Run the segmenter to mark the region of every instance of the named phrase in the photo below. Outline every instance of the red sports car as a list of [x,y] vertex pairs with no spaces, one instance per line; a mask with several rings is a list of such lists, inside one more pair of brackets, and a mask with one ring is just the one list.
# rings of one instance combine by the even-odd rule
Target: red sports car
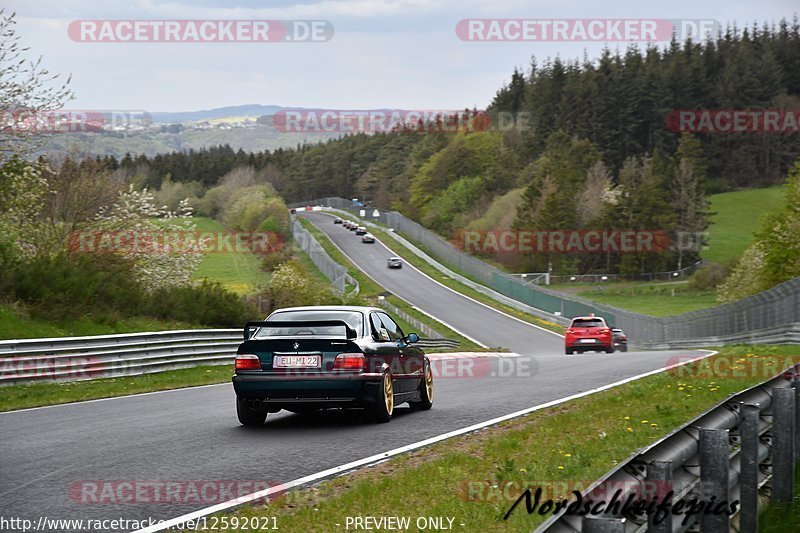
[[614,353],[615,349],[612,331],[603,318],[592,315],[589,316],[573,318],[571,324],[567,329],[565,333],[565,348],[566,354],[570,355],[575,352],[594,351],[604,351],[607,353]]

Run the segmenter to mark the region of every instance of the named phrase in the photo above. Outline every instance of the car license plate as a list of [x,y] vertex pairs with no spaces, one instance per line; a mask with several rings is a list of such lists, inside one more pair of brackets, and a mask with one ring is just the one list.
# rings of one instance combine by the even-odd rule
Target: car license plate
[[274,357],[273,366],[276,368],[313,368],[321,366],[321,355],[277,355]]
[[594,339],[580,339],[579,342],[584,343],[594,343],[597,341]]

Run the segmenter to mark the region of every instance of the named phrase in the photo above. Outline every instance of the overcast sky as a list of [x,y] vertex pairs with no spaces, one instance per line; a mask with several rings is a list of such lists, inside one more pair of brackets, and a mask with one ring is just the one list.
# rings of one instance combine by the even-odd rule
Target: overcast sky
[[[75,109],[137,109],[149,111],[185,111],[251,103],[341,109],[399,108],[416,109],[458,109],[466,107],[485,107],[516,66],[527,70],[532,55],[542,59],[559,55],[563,58],[595,57],[604,44],[596,42],[465,42],[458,38],[455,31],[458,20],[474,18],[511,19],[703,19],[748,26],[755,22],[776,22],[783,17],[791,19],[797,9],[796,2],[780,0],[718,0],[696,1],[673,0],[658,2],[567,0],[550,1],[484,0],[191,0],[5,0],[6,9],[17,12],[19,33],[32,56],[43,55],[43,64],[52,71],[71,75],[76,98],[68,107]],[[206,19],[328,20],[336,31],[331,41],[311,43],[92,43],[72,41],[66,29],[73,20],[145,20]],[[625,43],[610,43],[610,47],[625,47]]]

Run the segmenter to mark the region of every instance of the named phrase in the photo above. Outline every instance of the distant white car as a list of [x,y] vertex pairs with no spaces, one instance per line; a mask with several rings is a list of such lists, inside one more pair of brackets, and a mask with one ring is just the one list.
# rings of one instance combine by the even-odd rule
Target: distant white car
[[369,233],[365,233],[362,237],[362,243],[374,243],[375,239],[373,235]]
[[387,267],[391,269],[397,269],[402,268],[402,261],[399,257],[393,256],[387,259]]

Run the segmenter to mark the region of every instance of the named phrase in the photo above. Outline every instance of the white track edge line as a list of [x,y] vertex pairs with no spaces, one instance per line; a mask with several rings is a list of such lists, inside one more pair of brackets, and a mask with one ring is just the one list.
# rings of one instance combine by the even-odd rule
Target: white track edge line
[[[485,349],[490,348],[489,346],[474,339],[437,317],[427,312],[423,311],[404,298],[392,293],[395,296],[400,299],[413,308],[421,312],[430,318],[434,319],[458,334]],[[386,289],[380,283],[360,267],[352,257],[342,250],[324,230],[316,228],[324,234],[330,243],[362,273],[380,287]],[[390,249],[383,242],[376,238],[376,241],[382,245],[394,255],[397,255]],[[421,275],[430,278],[428,276],[416,269]],[[322,213],[328,216],[334,216],[326,213]],[[312,225],[316,226],[309,220]]]
[[[406,262],[409,266],[427,278],[443,287],[448,290],[476,303],[494,311],[528,326],[532,327],[557,336],[563,339],[564,337],[563,335],[514,316],[483,302],[481,302],[448,286],[433,278],[428,275],[420,270],[412,264],[406,260]],[[391,252],[397,256],[401,256],[379,239],[375,239],[382,244]],[[404,246],[400,241],[396,241],[411,254],[416,255],[413,251]],[[323,212],[321,213],[330,216],[335,216],[328,213]],[[453,280],[464,285],[459,280],[455,279]],[[383,231],[389,231],[384,229],[379,227]],[[496,300],[494,300],[498,303],[503,303]],[[444,273],[441,274],[445,275]]]
[[548,402],[460,429],[452,431],[385,452],[312,474],[254,493],[167,520],[160,524],[138,530],[132,533],[154,533],[171,528],[216,512],[223,511],[256,500],[263,499],[299,486],[324,479],[328,477],[371,464],[451,438],[484,428],[543,409],[596,393],[693,362],[712,356],[719,352],[710,350],[697,350],[709,352],[704,356],[700,356],[634,376],[600,387]]

